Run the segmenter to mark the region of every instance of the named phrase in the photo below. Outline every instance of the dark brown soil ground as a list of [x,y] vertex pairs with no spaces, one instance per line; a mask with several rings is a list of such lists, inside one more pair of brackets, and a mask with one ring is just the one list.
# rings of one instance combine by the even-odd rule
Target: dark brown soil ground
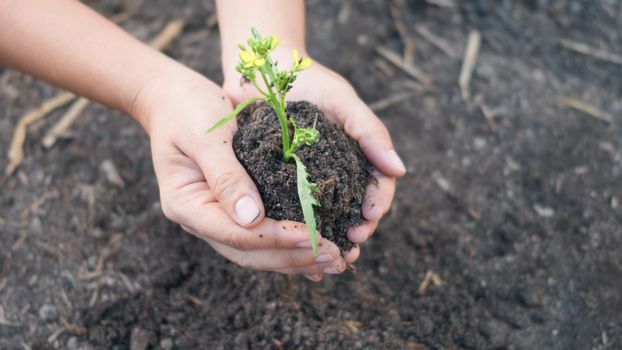
[[[369,164],[355,141],[335,125],[329,122],[317,106],[307,102],[300,101],[288,103],[286,110],[288,116],[294,118],[299,128],[310,128],[314,126],[320,133],[320,140],[312,146],[300,146],[296,153],[307,168],[310,181],[316,183],[321,191],[315,195],[320,205],[315,208],[317,226],[323,237],[332,241],[343,251],[351,250],[352,244],[347,238],[347,230],[362,223],[362,203],[366,188],[371,179]],[[282,161],[283,156],[280,125],[273,109],[264,103],[255,103],[245,108],[238,117],[238,131],[234,137],[234,148],[236,155],[255,183],[262,198],[267,216],[274,219],[304,222],[303,215],[297,191],[296,165],[293,160],[288,164]],[[293,136],[293,128],[290,124],[289,133]]]
[[[559,43],[566,38],[622,55],[622,5],[620,1],[540,0],[409,1],[392,15],[387,0],[333,1],[308,0],[309,49],[315,59],[337,70],[353,83],[364,100],[373,103],[412,87],[411,77],[376,54],[379,45],[401,54],[406,39],[415,42],[414,63],[434,80],[431,88],[414,91],[412,97],[378,110],[410,172],[399,184],[394,206],[371,239],[361,246],[362,254],[353,271],[312,284],[307,279],[241,270],[163,218],[146,138],[134,121],[92,104],[55,148],[45,150],[40,139],[65,111],[57,111],[28,130],[25,162],[0,190],[0,349],[150,349],[266,349],[622,349],[622,66],[564,48]],[[190,24],[168,53],[211,78],[220,81],[218,29],[206,31],[206,20],[215,13],[212,1],[151,1],[122,25],[143,40],[156,34],[168,19],[184,15]],[[0,155],[6,154],[12,130],[20,116],[57,92],[52,87],[7,69],[0,71]],[[482,45],[471,83],[472,102],[464,103],[457,85],[467,33],[475,28],[482,33]],[[574,97],[607,113],[613,120],[607,123],[560,104],[558,96]],[[121,0],[88,1],[108,17],[123,10]],[[125,185],[111,183],[100,164],[112,161]],[[421,288],[425,275],[437,274],[442,283]],[[406,24],[405,39],[397,30],[395,18]],[[448,44],[432,43],[426,29]],[[91,275],[101,257],[103,273]],[[0,170],[8,163],[2,155]]]

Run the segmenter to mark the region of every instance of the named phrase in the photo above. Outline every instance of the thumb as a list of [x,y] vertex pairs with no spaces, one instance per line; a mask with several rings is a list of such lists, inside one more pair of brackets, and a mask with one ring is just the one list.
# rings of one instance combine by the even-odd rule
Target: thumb
[[205,139],[205,145],[198,148],[200,151],[191,156],[197,163],[205,177],[208,185],[221,206],[234,221],[244,227],[253,227],[264,219],[264,209],[260,195],[254,183],[236,157],[232,147],[232,133],[231,122],[211,133]]
[[396,152],[393,145],[388,131],[384,125],[365,103],[358,98],[354,93],[339,99],[331,99],[331,110],[342,124],[345,130],[351,137],[357,141],[362,151],[372,164],[376,168],[386,175],[393,177],[398,177],[403,176],[406,172],[405,166],[403,162]]

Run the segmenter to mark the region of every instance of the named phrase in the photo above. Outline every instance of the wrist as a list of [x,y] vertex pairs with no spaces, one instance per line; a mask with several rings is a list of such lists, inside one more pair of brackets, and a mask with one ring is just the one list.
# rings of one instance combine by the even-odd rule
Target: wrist
[[154,70],[155,74],[144,81],[136,92],[128,107],[126,112],[131,116],[143,127],[147,134],[151,135],[154,122],[153,116],[158,114],[158,109],[163,109],[166,101],[175,100],[182,96],[199,87],[207,86],[219,88],[215,84],[200,74],[182,65],[175,62],[163,70]]

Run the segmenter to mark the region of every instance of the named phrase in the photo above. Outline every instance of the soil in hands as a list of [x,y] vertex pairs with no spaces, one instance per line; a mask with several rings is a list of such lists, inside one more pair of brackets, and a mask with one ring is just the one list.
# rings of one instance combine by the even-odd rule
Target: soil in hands
[[[362,202],[366,187],[373,178],[370,174],[370,166],[355,141],[335,125],[328,121],[318,107],[306,101],[288,102],[287,115],[294,118],[298,126],[306,128],[314,126],[320,131],[320,141],[312,146],[300,146],[296,153],[307,167],[310,179],[319,186],[321,192],[315,196],[322,206],[315,208],[318,229],[324,237],[335,243],[343,251],[348,251],[354,244],[347,239],[347,229],[359,225],[362,221]],[[279,121],[274,110],[264,103],[256,103],[247,107],[239,116],[238,131],[234,137],[234,148],[236,155],[256,184],[262,198],[267,216],[274,219],[304,222],[297,191],[296,169],[295,162],[284,163],[282,159],[282,141]],[[290,136],[294,132],[290,125]]]

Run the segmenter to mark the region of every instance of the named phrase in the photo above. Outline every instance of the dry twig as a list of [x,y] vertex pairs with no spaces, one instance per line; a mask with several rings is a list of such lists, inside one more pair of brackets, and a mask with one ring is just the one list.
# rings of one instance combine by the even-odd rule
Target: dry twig
[[197,296],[190,294],[186,294],[187,298],[194,304],[198,306],[205,306],[206,304],[206,302]]
[[453,0],[426,0],[427,3],[441,7],[448,8],[455,8],[456,6],[455,1]]
[[428,270],[420,286],[417,291],[418,295],[422,295],[426,292],[429,285],[431,283],[438,287],[442,286],[442,281],[439,275],[436,273],[430,270]]
[[123,238],[123,234],[119,233],[111,237],[107,245],[102,249],[97,262],[96,267],[94,271],[79,274],[78,278],[81,280],[90,280],[99,277],[103,275],[104,269],[105,260],[110,256],[116,252],[120,247],[120,243]]
[[444,39],[430,31],[428,28],[422,25],[415,26],[415,31],[434,46],[449,56],[453,58],[458,57],[458,54],[451,44]]
[[584,113],[585,114],[596,119],[609,123],[611,123],[613,120],[612,116],[601,110],[595,107],[577,99],[565,96],[557,96],[557,100],[560,105],[574,109]]
[[476,64],[479,51],[481,43],[481,35],[478,31],[474,30],[469,33],[462,67],[459,79],[459,84],[461,91],[462,97],[464,101],[468,101],[470,98],[470,93],[469,86],[473,71]]
[[173,40],[179,36],[186,22],[182,19],[177,19],[169,22],[165,27],[154,39],[150,41],[149,45],[159,51],[163,51],[171,44]]
[[88,104],[90,101],[83,97],[81,97],[76,101],[74,102],[68,110],[61,118],[43,138],[42,143],[45,148],[49,148],[53,146],[59,136],[67,130],[69,126],[73,123]]
[[432,81],[429,76],[414,65],[407,62],[402,59],[399,55],[392,51],[383,47],[377,47],[376,49],[379,54],[388,61],[396,66],[401,69],[412,77],[420,81],[424,86],[428,87],[432,85]]
[[20,234],[19,238],[15,241],[11,247],[12,252],[13,251],[17,251],[18,250],[22,247],[26,240],[28,236],[28,231],[24,230],[20,233]]
[[372,111],[377,112],[381,111],[394,105],[402,102],[412,97],[415,92],[414,89],[410,91],[403,91],[389,96],[381,99],[370,104],[369,106]]
[[402,0],[399,4],[393,3],[389,6],[391,15],[393,20],[394,26],[402,40],[404,46],[403,53],[403,61],[409,64],[414,64],[414,56],[416,45],[414,40],[408,33],[407,27],[404,23],[400,18],[399,13],[401,9],[404,4]]
[[19,121],[14,131],[8,153],[9,164],[5,170],[5,176],[9,177],[19,165],[23,161],[24,155],[23,147],[25,140],[27,128],[29,125],[41,119],[54,110],[65,105],[75,98],[75,94],[68,92],[62,92],[54,97],[46,101],[37,108],[24,115]]
[[65,321],[65,325],[54,332],[47,338],[47,342],[49,343],[53,343],[59,336],[65,332],[68,332],[80,335],[86,332],[86,329],[83,327],[69,324]]
[[117,14],[111,17],[110,18],[111,21],[117,24],[118,24],[125,21],[129,19],[138,13],[141,7],[144,2],[144,0],[135,0],[137,1],[132,1],[123,12]]
[[57,198],[61,194],[56,190],[52,190],[44,193],[39,197],[34,200],[25,208],[21,211],[20,216],[22,220],[25,220],[30,214],[38,211],[40,207],[48,201],[48,200]]
[[495,121],[495,112],[484,104],[480,104],[480,109],[491,131],[495,132],[497,128],[497,125]]
[[589,56],[615,64],[622,65],[622,55],[617,54],[613,53],[600,49],[591,47],[587,44],[566,39],[561,39],[560,44],[562,47],[579,53],[585,55]]

